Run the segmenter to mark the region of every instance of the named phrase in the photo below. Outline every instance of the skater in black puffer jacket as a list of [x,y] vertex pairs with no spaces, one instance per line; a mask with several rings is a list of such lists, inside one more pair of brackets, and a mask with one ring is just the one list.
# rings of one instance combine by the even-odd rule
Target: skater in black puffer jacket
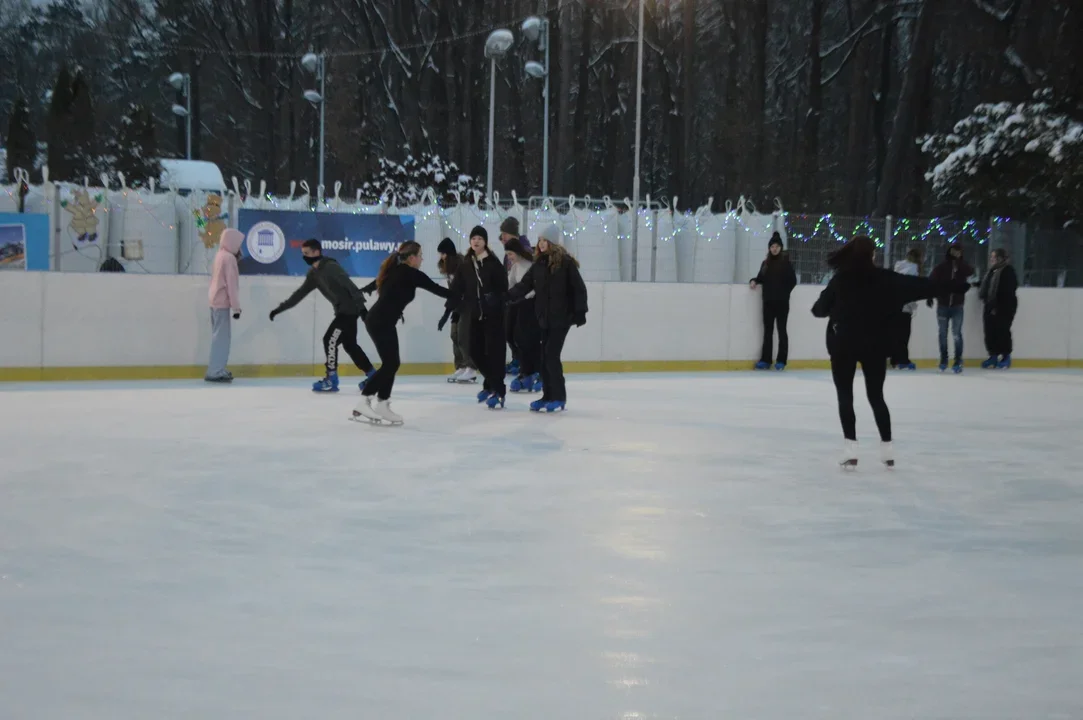
[[890,415],[883,393],[888,357],[895,337],[893,321],[904,304],[950,292],[966,292],[968,285],[964,279],[943,283],[924,278],[902,275],[874,265],[875,244],[867,236],[856,236],[828,258],[828,263],[836,272],[812,308],[812,315],[828,319],[826,341],[838,402],[839,413],[846,443],[846,450],[842,464],[849,467],[856,466],[856,420],[853,405],[853,385],[857,364],[861,363],[868,398],[882,440],[881,459],[887,465],[894,466]]
[[753,290],[762,286],[763,316],[764,329],[761,358],[755,367],[759,370],[768,370],[772,364],[773,335],[776,324],[779,338],[777,359],[775,366],[777,370],[783,370],[788,361],[788,343],[787,322],[790,304],[790,296],[797,283],[796,273],[783,248],[783,243],[779,233],[775,232],[770,239],[767,256],[761,265],[759,272],[750,282],[750,286]]
[[585,324],[588,310],[586,285],[580,273],[578,261],[556,242],[561,233],[555,224],[538,235],[534,263],[519,283],[512,287],[508,294],[511,301],[522,300],[533,290],[535,312],[541,332],[541,371],[544,397],[529,404],[531,410],[553,412],[565,409],[567,397],[561,357],[561,352],[571,326],[580,327]]
[[451,313],[457,311],[470,318],[470,356],[484,377],[484,386],[478,395],[478,403],[484,402],[492,409],[503,408],[506,393],[505,376],[505,309],[508,286],[508,276],[503,264],[489,251],[487,230],[479,225],[471,231],[469,249],[449,288],[450,294],[445,313],[438,326],[441,331]]

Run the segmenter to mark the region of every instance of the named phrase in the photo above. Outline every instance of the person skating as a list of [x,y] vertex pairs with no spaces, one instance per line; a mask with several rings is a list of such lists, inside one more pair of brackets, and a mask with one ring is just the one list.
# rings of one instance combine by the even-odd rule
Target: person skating
[[995,368],[1006,369],[1011,367],[1011,356],[1013,349],[1011,327],[1018,308],[1017,292],[1018,284],[1018,277],[1004,249],[999,248],[992,251],[990,258],[990,268],[981,283],[979,293],[980,297],[983,302],[983,320],[984,338],[989,358],[981,364],[984,369]]
[[[889,361],[891,366],[901,370],[916,370],[916,365],[910,360],[908,347],[911,334],[913,314],[917,311],[917,302],[906,303],[896,317],[896,334]],[[909,250],[905,259],[897,262],[894,267],[895,272],[902,275],[921,276],[923,253],[921,247],[914,247]]]
[[521,300],[534,291],[534,307],[541,333],[541,373],[544,393],[541,398],[530,403],[531,412],[554,412],[566,409],[567,393],[561,358],[562,349],[571,326],[581,327],[585,324],[588,310],[587,288],[580,272],[578,261],[556,242],[562,236],[556,225],[551,225],[539,234],[534,256],[535,261],[521,281],[508,291],[509,301]]
[[[939,369],[943,372],[948,368],[948,329],[950,324],[954,347],[952,369],[957,374],[963,372],[963,326],[965,299],[965,293],[946,293],[936,297],[939,350]],[[945,259],[933,268],[929,278],[936,282],[953,282],[969,278],[974,274],[974,270],[963,258],[963,247],[958,244],[950,244],[947,249]],[[929,307],[933,307],[933,298],[926,301]]]
[[779,232],[774,232],[769,242],[768,253],[761,265],[757,276],[750,281],[750,288],[762,287],[763,317],[763,340],[760,360],[754,368],[758,370],[766,370],[770,368],[772,360],[773,340],[774,328],[777,323],[779,341],[775,370],[783,370],[788,362],[788,343],[787,322],[790,304],[790,296],[797,283],[796,273],[783,248],[783,244]]
[[[469,354],[469,331],[470,325],[469,312],[464,318],[461,307],[451,314],[450,333],[453,345],[453,353],[455,372],[448,378],[448,382],[461,383],[469,383],[476,382],[477,370]],[[438,246],[439,255],[438,270],[445,277],[449,287],[455,275],[463,263],[463,256],[457,253],[457,249],[450,238],[444,238]]]
[[[504,218],[500,226],[499,240],[504,248],[504,263],[505,269],[510,275],[516,259],[508,251],[509,242],[516,241],[530,254],[531,247],[526,237],[520,235],[520,227],[519,220],[512,216]],[[509,306],[506,311],[505,320],[505,330],[507,341],[512,357],[505,369],[507,375],[520,375],[520,356],[517,334],[514,329],[518,324],[518,316],[519,308],[515,306]]]
[[886,466],[894,467],[890,413],[883,394],[889,350],[894,334],[893,321],[903,304],[935,296],[943,292],[966,292],[967,282],[943,283],[924,278],[901,275],[890,270],[876,267],[874,263],[875,245],[867,236],[857,236],[829,256],[828,264],[836,272],[811,309],[817,318],[829,318],[826,330],[826,343],[831,362],[832,378],[836,389],[839,414],[845,441],[844,456],[840,464],[847,468],[856,468],[856,420],[853,404],[853,385],[857,364],[861,364],[868,398],[881,439],[881,460]]
[[321,243],[315,239],[308,239],[302,245],[302,253],[307,264],[311,266],[301,287],[269,314],[271,319],[295,306],[314,290],[318,290],[332,304],[335,314],[323,337],[323,347],[325,351],[325,377],[313,384],[313,392],[337,392],[339,388],[338,365],[338,347],[342,346],[356,365],[367,377],[359,383],[362,390],[374,371],[374,367],[357,342],[357,322],[366,316],[366,307],[363,293],[353,282],[335,258],[323,257]]
[[[509,304],[509,315],[514,309],[514,322],[511,329],[514,334],[519,356],[517,375],[510,384],[511,392],[537,392],[543,390],[543,383],[540,373],[540,333],[535,306],[535,294],[532,290],[523,300]],[[512,257],[512,264],[508,276],[508,286],[513,286],[520,282],[533,264],[533,256],[518,239],[513,239],[505,244],[506,257]]]
[[470,318],[470,355],[484,377],[484,385],[477,397],[479,403],[486,403],[490,409],[504,408],[506,391],[505,378],[505,304],[508,287],[508,276],[502,264],[489,250],[487,232],[483,226],[476,226],[470,233],[470,245],[463,262],[451,284],[446,310],[438,326],[441,331],[451,312],[458,308]]
[[211,311],[212,334],[210,356],[204,381],[219,383],[231,383],[234,377],[227,367],[231,343],[231,314],[233,319],[239,319],[241,314],[239,294],[239,274],[238,261],[244,234],[235,229],[228,228],[222,232],[212,271],[209,292],[209,303]]
[[424,258],[419,242],[409,241],[404,243],[382,263],[374,285],[380,294],[365,318],[365,326],[375,345],[381,361],[380,367],[364,386],[362,399],[353,411],[353,417],[379,423],[401,424],[404,419],[390,409],[390,399],[396,375],[401,362],[396,324],[403,315],[406,306],[413,301],[419,288],[443,298],[451,296],[449,290],[436,283],[420,270]]

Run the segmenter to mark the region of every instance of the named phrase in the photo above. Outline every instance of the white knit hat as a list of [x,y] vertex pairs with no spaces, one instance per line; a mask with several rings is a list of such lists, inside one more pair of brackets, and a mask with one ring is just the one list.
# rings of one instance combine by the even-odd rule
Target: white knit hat
[[553,243],[562,243],[563,235],[559,227],[556,223],[552,223],[544,227],[538,232],[537,237],[538,240],[543,239]]

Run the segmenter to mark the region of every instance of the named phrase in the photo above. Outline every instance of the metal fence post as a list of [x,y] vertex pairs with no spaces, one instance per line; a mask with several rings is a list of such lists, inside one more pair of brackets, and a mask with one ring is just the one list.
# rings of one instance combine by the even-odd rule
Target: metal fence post
[[891,260],[892,241],[893,231],[893,216],[887,215],[885,219],[884,252],[884,267],[890,269],[894,266]]

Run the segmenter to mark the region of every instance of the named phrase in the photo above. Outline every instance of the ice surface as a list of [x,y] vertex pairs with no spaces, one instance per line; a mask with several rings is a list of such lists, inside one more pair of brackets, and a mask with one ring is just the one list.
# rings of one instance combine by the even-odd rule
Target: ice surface
[[441,378],[402,378],[392,405],[408,422],[398,429],[348,423],[357,392],[314,397],[308,380],[240,381],[228,388],[191,382],[6,386],[0,395],[0,703],[4,720],[460,718],[569,719],[1078,719],[1083,716],[1083,373],[967,371],[963,376],[893,373],[888,381],[900,468],[879,469],[871,413],[859,402],[862,469],[847,475],[836,467],[841,441],[829,376],[821,372],[668,376],[572,376],[568,414],[530,415],[518,396],[502,414],[477,407],[473,387],[448,386]]

